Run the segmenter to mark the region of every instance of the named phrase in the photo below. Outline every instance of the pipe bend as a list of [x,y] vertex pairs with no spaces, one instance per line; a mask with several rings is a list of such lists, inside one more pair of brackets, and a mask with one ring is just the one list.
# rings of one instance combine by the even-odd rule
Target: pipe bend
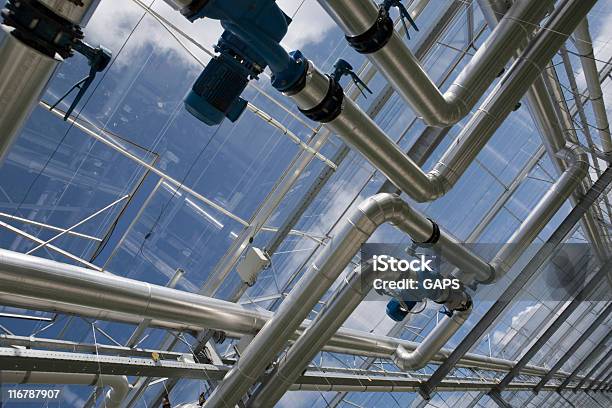
[[[371,223],[371,226],[375,228],[387,222],[397,219],[401,211],[403,202],[398,195],[390,193],[380,193],[369,197],[360,204],[358,208],[360,215]],[[354,224],[357,220],[353,219]]]
[[131,386],[126,376],[110,375],[100,375],[98,381],[98,385],[103,386],[105,385],[110,387],[105,396],[105,407],[109,408],[120,407],[122,402],[127,396],[131,389]]
[[590,166],[587,153],[585,152],[583,148],[578,145],[568,142],[567,142],[565,146],[556,153],[560,158],[568,163],[569,169],[573,169],[576,174],[574,176],[581,179],[585,177],[588,173],[589,166]]
[[391,358],[398,368],[405,370],[417,370],[422,368],[428,364],[440,351],[448,341],[466,321],[472,311],[472,302],[463,310],[456,310],[450,317],[446,316],[443,320],[439,322],[421,343],[411,352],[409,352],[399,343]]

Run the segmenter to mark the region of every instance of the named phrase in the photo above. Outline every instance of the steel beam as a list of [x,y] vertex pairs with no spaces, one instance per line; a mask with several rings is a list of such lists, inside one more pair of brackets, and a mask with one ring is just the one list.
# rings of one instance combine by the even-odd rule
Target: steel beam
[[577,349],[581,347],[584,343],[593,333],[608,317],[612,310],[612,303],[610,303],[602,313],[601,313],[572,345],[567,351],[541,380],[534,390],[537,394],[542,388],[576,351]]
[[[94,354],[71,353],[9,348],[0,348],[0,364],[13,370],[44,372],[65,372],[114,375],[143,376],[157,378],[174,377],[216,381],[221,380],[231,367],[190,362],[187,358],[181,361],[153,358],[132,358]],[[400,373],[378,372],[373,375],[359,370],[352,373],[350,369],[337,371],[333,368],[327,369],[316,369],[310,368],[297,380],[290,390],[321,391],[401,392],[415,392],[425,379],[421,376]],[[450,377],[440,385],[440,391],[488,391],[498,382],[494,379]],[[507,389],[528,391],[535,386],[534,382],[512,382]]]
[[419,391],[425,399],[430,398],[431,393],[445,376],[449,373],[463,355],[468,352],[487,330],[492,323],[504,312],[509,304],[508,300],[518,294],[540,267],[552,257],[556,249],[573,229],[575,225],[607,188],[612,180],[612,169],[609,165],[601,176],[587,192],[556,229],[547,241],[515,278],[505,291],[504,300],[497,300],[469,332],[446,360],[431,376],[427,383],[423,384]]
[[605,279],[608,274],[612,269],[612,258],[605,263],[591,279],[586,283],[584,287],[565,308],[559,315],[538,338],[536,342],[527,350],[516,364],[502,380],[497,388],[498,392],[504,390],[505,386],[511,382],[520,373],[522,369],[533,357],[548,341],[586,298],[587,298],[592,291],[598,287],[599,282]]
[[612,354],[612,348],[603,358],[599,360],[584,377],[576,386],[576,388],[580,388],[584,385],[586,381],[590,380],[597,371],[609,358]]
[[577,376],[579,372],[592,362],[592,360],[600,354],[606,349],[608,340],[612,337],[612,331],[603,337],[600,341],[572,372],[562,383],[559,387],[557,392],[560,392]]
[[505,401],[500,392],[496,390],[491,390],[488,394],[491,399],[497,404],[499,408],[514,408],[506,401]]

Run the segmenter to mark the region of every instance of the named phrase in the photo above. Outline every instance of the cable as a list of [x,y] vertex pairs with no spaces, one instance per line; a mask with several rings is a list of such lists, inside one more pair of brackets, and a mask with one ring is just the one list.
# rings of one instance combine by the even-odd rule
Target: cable
[[179,190],[181,189],[184,183],[199,160],[217,134],[221,126],[218,126],[214,132],[206,143],[202,148],[196,157],[192,162],[186,173],[180,182],[179,186],[177,188],[173,188],[171,197],[169,198],[163,206],[158,215],[152,226],[144,236],[141,244],[139,248],[138,254],[140,255],[150,263],[153,264],[146,256],[143,251],[146,242],[154,232],[154,230],[157,226],[163,215],[174,198]]
[[[13,216],[16,216],[19,211],[32,190],[34,186],[48,166],[55,155],[63,144],[70,131],[74,127],[74,122],[71,122],[68,128],[43,166],[29,186],[20,202],[13,212]],[[116,55],[102,75],[102,76],[88,97],[79,111],[75,116],[75,120],[79,118],[80,114],[82,113],[100,85],[104,80],[111,68],[117,60],[122,51],[125,47],[137,28],[143,20],[147,13],[143,13],[118,51]],[[150,7],[154,4],[156,0],[152,0],[149,6]]]

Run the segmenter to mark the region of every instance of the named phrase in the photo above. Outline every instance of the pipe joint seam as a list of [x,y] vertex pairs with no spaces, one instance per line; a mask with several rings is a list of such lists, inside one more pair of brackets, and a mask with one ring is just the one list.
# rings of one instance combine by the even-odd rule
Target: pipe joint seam
[[432,226],[432,232],[430,237],[425,241],[421,242],[417,242],[413,240],[412,241],[416,244],[436,244],[439,240],[441,236],[441,233],[439,225],[432,219],[428,217],[427,219],[431,222]]
[[329,79],[329,88],[323,100],[317,105],[309,109],[298,108],[302,114],[314,121],[322,123],[327,123],[332,121],[339,116],[343,108],[344,92],[340,84],[333,78],[327,75],[326,75]]
[[394,27],[393,22],[383,4],[381,4],[378,9],[378,15],[376,20],[372,26],[366,31],[358,35],[346,35],[345,38],[349,45],[357,52],[361,54],[371,54],[383,48],[388,43],[394,32]]

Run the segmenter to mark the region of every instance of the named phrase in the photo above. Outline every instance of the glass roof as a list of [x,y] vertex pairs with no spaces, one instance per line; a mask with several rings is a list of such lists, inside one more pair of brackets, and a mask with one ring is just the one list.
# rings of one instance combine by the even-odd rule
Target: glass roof
[[[339,219],[364,199],[377,192],[386,178],[354,151],[337,161],[343,142],[331,134],[254,237],[253,246],[266,248],[324,170],[334,172],[273,254],[272,267],[264,271],[253,287],[245,288],[234,270],[212,287],[209,280],[220,267],[225,256],[295,164],[327,130],[304,116],[270,85],[267,72],[249,86],[243,96],[251,105],[236,123],[225,121],[217,127],[207,127],[183,110],[183,98],[210,57],[221,29],[217,21],[199,20],[191,25],[161,0],[102,0],[84,31],[89,43],[102,44],[113,52],[113,63],[94,83],[77,110],[78,124],[64,122],[43,106],[54,102],[89,70],[82,57],[73,57],[61,64],[0,170],[0,219],[45,242],[59,233],[14,217],[67,229],[106,207],[114,204],[74,229],[79,234],[63,234],[52,242],[63,254],[47,246],[33,251],[34,255],[72,264],[93,265],[118,275],[166,286],[179,268],[185,271],[176,288],[197,293],[205,286],[211,295],[258,308],[274,310],[314,258],[336,233]],[[559,175],[542,147],[542,138],[524,101],[522,107],[511,114],[450,193],[431,203],[411,203],[463,242],[502,243],[514,232]],[[529,284],[471,352],[517,361],[564,304],[543,297],[535,281]],[[355,67],[368,67],[367,60],[348,46],[341,31],[314,0],[278,0],[278,4],[293,20],[284,44],[288,49],[299,49],[326,72],[338,58],[344,58]],[[125,345],[135,326],[0,306],[0,312],[41,317],[46,319],[30,320],[0,317],[0,331],[13,335],[42,337],[89,343]],[[442,392],[425,402],[415,393],[298,392],[287,392],[279,407],[472,407],[495,407],[495,403],[483,392]],[[490,34],[477,4],[466,3],[422,62],[425,69],[444,91]],[[384,304],[361,304],[344,326],[420,342],[440,318],[439,305],[431,304],[398,326],[384,315]],[[530,362],[547,368],[559,359],[605,308],[605,302],[585,302]],[[395,92],[377,112],[374,120],[405,150],[413,144],[426,126]],[[612,0],[600,0],[588,16],[600,70],[612,55],[611,31]],[[398,371],[390,361],[322,352],[313,361],[313,366]],[[196,340],[188,334],[148,328],[139,347],[190,352]],[[568,40],[567,51],[574,73],[567,73],[558,54],[553,61],[570,111],[575,104],[569,76],[574,74],[579,93],[587,86],[574,45]],[[549,392],[503,392],[503,397],[514,406],[566,406],[563,397]],[[431,0],[416,21],[420,29],[406,43],[412,49],[448,7],[451,0]],[[171,393],[173,404],[194,402],[205,388],[204,381],[181,379]],[[611,329],[609,318],[561,368],[570,373]],[[39,246],[35,241],[0,228],[0,247],[25,253]],[[92,386],[65,386],[61,406],[83,406],[92,393]],[[455,347],[490,307],[491,301],[477,301],[472,316],[446,346]],[[423,166],[428,171],[457,136],[469,117],[453,127]],[[374,95],[355,99],[367,111],[388,84],[377,72],[368,84]],[[149,407],[164,390],[167,381],[153,381],[134,407]],[[410,238],[388,225],[379,230],[371,240],[408,243]],[[568,201],[535,240],[542,244],[572,207]],[[504,374],[457,367],[450,375],[502,379]],[[610,76],[601,81],[608,109],[612,109]],[[221,356],[234,356],[233,342],[229,340],[216,347]],[[588,145],[584,128],[576,116],[576,133],[582,145]],[[610,213],[602,201],[601,223],[609,233]],[[567,241],[585,243],[585,235],[579,226]],[[588,99],[584,111],[589,126],[594,126],[595,118]],[[166,180],[133,159],[130,154],[167,175]],[[418,373],[432,374],[437,366],[429,364]],[[596,180],[595,159],[591,159],[591,177]],[[524,258],[513,269],[514,274],[529,260]],[[516,275],[508,274],[505,285]]]

